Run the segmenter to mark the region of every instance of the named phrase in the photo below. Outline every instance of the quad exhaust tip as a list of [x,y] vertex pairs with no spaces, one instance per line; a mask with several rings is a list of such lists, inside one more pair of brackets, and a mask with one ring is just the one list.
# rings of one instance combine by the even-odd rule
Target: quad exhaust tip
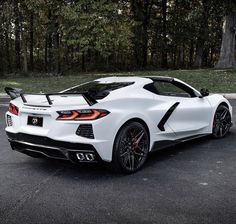
[[95,160],[95,155],[92,153],[87,153],[77,152],[76,155],[77,159],[81,162],[87,162],[85,161],[90,162],[91,162]]

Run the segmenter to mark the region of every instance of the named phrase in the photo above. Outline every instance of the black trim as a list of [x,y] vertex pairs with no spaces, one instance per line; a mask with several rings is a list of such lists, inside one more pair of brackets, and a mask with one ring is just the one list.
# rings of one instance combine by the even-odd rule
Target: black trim
[[177,140],[161,140],[163,141],[158,141],[154,142],[153,146],[151,150],[151,151],[155,151],[166,148],[170,147],[179,143]]
[[27,101],[23,93],[20,93],[20,96],[23,102],[26,103],[27,103]]
[[52,158],[59,159],[67,160],[67,157],[65,151],[63,152],[62,150],[51,148],[46,148],[41,146],[35,145],[30,145],[26,143],[22,142],[19,142],[12,140],[9,139],[10,144],[13,150],[26,154],[31,156],[48,157]]
[[143,88],[148,91],[158,95],[160,95],[159,91],[155,88],[154,83],[149,83],[151,84],[146,84]]
[[89,103],[87,104],[91,106],[97,103],[96,99],[93,98],[88,92],[84,92],[82,95],[87,103]]
[[175,104],[171,106],[162,118],[157,126],[158,126],[158,127],[161,131],[165,131],[165,130],[164,126],[167,121],[173,112],[180,103],[178,102],[175,103]]
[[[25,94],[28,95],[40,95],[45,96],[49,104],[50,105],[54,104],[53,103],[51,99],[50,100],[50,96],[59,96],[76,95],[81,95],[88,104],[90,106],[91,106],[97,103],[97,101],[91,96],[90,96],[88,92],[81,92],[71,93],[67,93],[63,92],[65,93],[54,93],[38,94]],[[27,103],[26,99],[25,102],[22,97],[23,102],[26,103]],[[25,95],[21,94],[21,97]]]
[[[90,144],[74,143],[58,141],[45,137],[31,135],[20,133],[15,134],[13,133],[7,132],[8,137],[12,150],[13,150],[35,157],[44,157],[48,158],[64,160],[68,160],[75,163],[88,162],[97,162],[101,161],[101,158],[94,147]],[[88,153],[92,153],[96,158],[92,161],[79,161],[76,156],[77,152]]]
[[87,138],[94,139],[94,136],[92,124],[80,124],[76,132],[77,135],[83,137]]
[[81,95],[88,104],[90,106],[91,106],[97,103],[96,99],[93,98],[88,92],[84,91],[85,92],[67,93],[66,92],[60,93],[55,93],[37,94],[24,94],[21,89],[17,89],[9,87],[6,87],[5,90],[7,94],[12,98],[10,99],[14,99],[18,97],[18,93],[21,98],[23,102],[23,103],[27,103],[27,101],[25,95],[34,95],[45,96],[47,100],[49,105],[52,105],[53,103],[51,99],[50,100],[50,96],[57,95],[61,96],[74,95]]
[[[88,162],[97,162],[101,161],[101,159],[99,155],[96,151],[78,150],[72,150],[61,148],[48,147],[43,145],[36,145],[25,142],[20,142],[9,139],[10,144],[13,150],[20,152],[33,157],[44,157],[48,158],[64,160],[68,160],[75,163]],[[94,160],[90,161],[86,160],[82,161],[79,161],[76,156],[76,153],[79,153],[90,153],[94,155]]]
[[5,89],[4,89],[7,94],[9,95],[12,100],[18,97],[18,95],[22,93],[22,89],[17,88],[5,87]]
[[[38,105],[28,104],[24,104],[24,106],[32,107],[46,108],[50,108],[52,106],[42,105]],[[28,107],[27,109],[29,109]],[[30,109],[32,109],[31,107]],[[34,109],[36,108],[32,108]],[[25,108],[26,108],[27,107],[25,107]]]
[[166,140],[158,141],[154,142],[154,143],[151,150],[152,152],[155,151],[170,147],[178,144],[181,143],[192,140],[194,139],[203,137],[208,135],[210,134],[197,134],[199,135],[195,135],[187,137],[174,140]]
[[146,84],[143,88],[155,94],[160,95],[166,96],[179,97],[187,97],[183,95],[173,94],[165,94],[160,92],[154,85],[155,82],[165,82],[170,83],[175,86],[181,89],[187,93],[192,97],[190,98],[198,97],[202,96],[191,87],[188,86],[181,82],[177,81],[173,78],[169,77],[147,77],[145,78],[149,78],[154,82],[152,83]]
[[170,77],[160,76],[148,76],[144,78],[148,78],[154,81],[165,81],[170,82],[174,81],[174,78]]
[[94,151],[95,149],[91,144],[75,143],[60,141],[54,140],[50,138],[42,136],[31,135],[22,133],[16,133],[18,134],[7,132],[6,133],[7,135],[10,140],[20,141],[30,143],[32,144],[43,145],[51,147],[63,148],[67,149],[76,150],[83,150]]

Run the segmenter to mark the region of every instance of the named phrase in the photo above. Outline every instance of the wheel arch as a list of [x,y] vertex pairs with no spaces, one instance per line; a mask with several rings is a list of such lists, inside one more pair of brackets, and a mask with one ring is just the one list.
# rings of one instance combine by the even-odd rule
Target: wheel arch
[[225,102],[221,102],[217,107],[217,108],[222,105],[227,107],[229,110],[229,105]]
[[115,137],[113,141],[112,150],[113,148],[112,153],[112,157],[113,159],[114,149],[115,142],[119,133],[123,127],[127,124],[131,122],[138,122],[142,124],[145,128],[148,134],[149,142],[149,149],[151,145],[150,140],[151,139],[150,135],[150,131],[148,126],[146,122],[142,119],[138,117],[134,117],[132,118],[131,118],[127,120],[121,125],[116,133]]
[[213,114],[210,127],[212,132],[213,121],[214,123],[214,117],[217,110],[220,106],[224,106],[228,108],[230,112],[231,116],[231,120],[232,118],[232,108],[228,101],[225,99],[224,100],[220,102],[214,107]]
[[216,114],[218,109],[220,108],[224,108],[223,111],[224,112],[226,110],[228,110],[230,118],[230,125],[227,130],[228,131],[223,132],[225,133],[223,135],[221,130],[221,134],[219,135],[213,131],[214,127],[212,125],[212,134],[214,138],[221,138],[225,136],[228,132],[229,131],[231,126],[232,126],[232,114],[230,110],[230,105],[227,104],[227,102],[220,102],[215,111],[214,118],[213,117],[213,122],[214,124],[215,114]]
[[121,128],[125,125],[130,122],[138,122],[142,124],[145,128],[148,133],[149,141],[150,139],[150,132],[149,128],[147,124],[143,119],[136,117],[134,118],[132,118],[126,121],[119,129],[117,133],[118,133]]

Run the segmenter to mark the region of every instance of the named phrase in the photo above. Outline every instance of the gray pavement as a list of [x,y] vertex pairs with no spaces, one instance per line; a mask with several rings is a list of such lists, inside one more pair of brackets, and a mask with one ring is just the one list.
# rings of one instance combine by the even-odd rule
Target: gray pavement
[[[5,124],[4,117],[6,106],[0,106],[0,224],[47,223],[66,223],[70,224],[77,223],[129,223],[188,224],[192,223],[201,224],[235,224],[236,216],[236,128],[234,125],[230,134],[222,140],[216,140],[207,137],[189,142],[152,154],[144,168],[136,174],[126,176],[115,174],[99,165],[74,165],[70,163],[32,158],[11,150],[4,131]],[[232,104],[236,112],[236,100],[232,101]],[[234,115],[234,124],[236,120]]]

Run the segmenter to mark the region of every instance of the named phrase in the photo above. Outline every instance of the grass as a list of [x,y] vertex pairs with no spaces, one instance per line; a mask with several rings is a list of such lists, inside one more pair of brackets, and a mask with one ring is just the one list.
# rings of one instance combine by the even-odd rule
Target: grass
[[136,72],[118,73],[96,74],[91,74],[60,76],[52,76],[45,74],[26,77],[15,77],[11,75],[9,78],[0,79],[0,93],[4,91],[4,87],[8,86],[13,87],[21,88],[26,92],[30,92],[34,93],[42,91],[45,92],[53,92],[65,89],[78,84],[96,79],[101,77],[112,76],[169,76],[178,78],[186,82],[196,88],[196,89],[207,88],[212,92],[217,93],[236,93],[236,70],[222,70],[204,69],[199,70],[178,70],[156,71],[142,71]]

